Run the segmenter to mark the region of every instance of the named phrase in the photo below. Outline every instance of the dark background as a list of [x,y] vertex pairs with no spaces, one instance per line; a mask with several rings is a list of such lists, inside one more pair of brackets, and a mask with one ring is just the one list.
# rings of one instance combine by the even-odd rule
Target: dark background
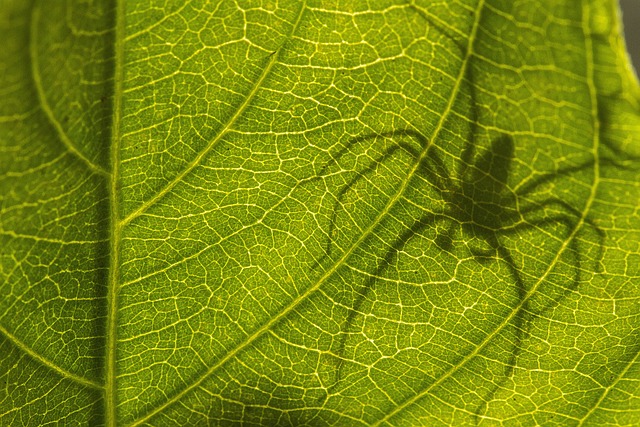
[[622,11],[623,24],[627,49],[632,59],[636,71],[636,75],[638,75],[640,68],[640,0],[620,0],[620,4]]

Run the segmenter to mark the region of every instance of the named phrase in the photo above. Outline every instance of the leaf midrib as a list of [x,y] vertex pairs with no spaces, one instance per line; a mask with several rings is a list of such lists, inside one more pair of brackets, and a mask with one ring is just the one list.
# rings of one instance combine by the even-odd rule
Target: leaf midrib
[[114,53],[115,57],[114,70],[113,105],[110,154],[111,172],[108,191],[109,195],[110,225],[109,235],[110,239],[108,284],[107,289],[106,365],[105,380],[105,424],[109,427],[115,427],[117,423],[117,386],[116,381],[117,373],[116,369],[117,321],[119,280],[120,250],[122,227],[120,220],[119,193],[118,179],[119,181],[121,130],[124,70],[125,0],[116,0],[114,46]]

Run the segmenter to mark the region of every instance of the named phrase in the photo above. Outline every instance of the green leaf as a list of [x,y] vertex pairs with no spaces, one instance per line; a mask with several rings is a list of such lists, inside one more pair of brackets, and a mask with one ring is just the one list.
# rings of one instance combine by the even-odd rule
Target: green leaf
[[182,426],[211,425],[297,426],[640,425],[640,90],[626,58],[614,0],[306,1],[84,1],[4,0],[0,9],[0,377],[0,425]]

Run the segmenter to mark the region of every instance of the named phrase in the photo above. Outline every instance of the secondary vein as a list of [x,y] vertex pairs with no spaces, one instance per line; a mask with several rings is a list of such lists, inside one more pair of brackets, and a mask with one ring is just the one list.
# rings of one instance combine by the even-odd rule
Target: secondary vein
[[247,96],[217,135],[210,141],[206,148],[199,153],[178,175],[161,190],[131,213],[120,222],[123,226],[146,211],[149,207],[153,205],[173,189],[186,176],[195,168],[200,164],[203,159],[222,139],[231,128],[235,122],[243,113],[250,104],[269,74],[273,66],[277,63],[279,51],[272,53],[267,65],[263,70],[260,76]]
[[83,154],[75,145],[66,133],[63,127],[55,115],[48,102],[43,86],[40,73],[40,66],[38,58],[37,46],[38,34],[37,29],[40,18],[40,10],[37,3],[32,9],[30,32],[29,47],[31,67],[31,72],[40,105],[48,120],[55,129],[59,139],[68,151],[84,163],[90,170],[98,175],[109,178],[110,174],[107,170],[96,164]]
[[[562,244],[553,260],[536,282],[522,299],[503,320],[493,332],[485,337],[483,341],[478,344],[475,350],[466,355],[455,365],[421,392],[399,405],[372,426],[379,426],[430,393],[447,379],[450,378],[471,360],[479,354],[491,343],[493,338],[499,335],[512,321],[515,317],[526,305],[551,273],[559,261],[561,256],[575,238],[584,224],[588,222],[587,217],[595,198],[599,181],[599,160],[598,149],[600,142],[600,127],[597,109],[597,100],[593,83],[592,47],[589,34],[585,34],[587,41],[587,82],[591,98],[593,129],[593,143],[592,151],[594,159],[594,182],[591,187],[591,191],[583,209],[580,217],[572,231]],[[479,11],[476,26],[479,22]],[[468,56],[473,53],[471,48]],[[478,10],[481,11],[481,5]],[[484,3],[484,0],[480,4]]]
[[[205,155],[209,152],[231,127],[235,121],[244,111],[259,89],[274,65],[277,61],[281,48],[272,54],[268,64],[258,80],[250,94],[227,123],[222,131],[214,138],[206,149],[202,151],[187,168],[166,187],[152,199],[143,205],[124,219],[120,224],[124,225],[140,214],[163,196],[175,186],[179,181],[196,167]],[[228,355],[204,373],[199,379],[165,402],[152,410],[132,423],[129,427],[138,426],[177,401],[200,384],[214,371],[234,355],[260,335],[281,317],[285,313],[282,313],[255,333]],[[301,6],[299,13],[289,35],[289,40],[296,32],[306,8],[306,0],[303,0]],[[289,307],[293,308],[298,303],[296,302]],[[303,297],[302,296],[294,301],[297,301]]]
[[15,336],[2,326],[0,324],[0,334],[3,335],[17,347],[32,358],[53,371],[54,371],[63,377],[87,387],[100,390],[104,389],[104,385],[72,373],[40,355]]
[[[249,336],[225,356],[207,370],[200,378],[167,401],[133,423],[129,427],[137,426],[147,421],[156,414],[178,401],[188,393],[200,385],[213,373],[259,338],[320,288],[342,266],[361,244],[365,240],[369,237],[381,222],[403,196],[411,180],[424,160],[433,141],[437,139],[453,106],[465,75],[466,64],[471,53],[469,49],[446,106],[440,117],[432,136],[424,146],[421,152],[396,193],[351,247],[336,262],[333,267],[326,271],[316,283],[296,298],[282,311]],[[472,40],[475,36],[475,32],[479,21],[478,16],[472,30]],[[479,10],[480,10],[484,1],[480,1]]]

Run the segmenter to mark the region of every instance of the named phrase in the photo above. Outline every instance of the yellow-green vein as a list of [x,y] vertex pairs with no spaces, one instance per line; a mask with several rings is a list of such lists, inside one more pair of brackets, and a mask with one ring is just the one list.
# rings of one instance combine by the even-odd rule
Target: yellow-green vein
[[36,4],[32,9],[30,28],[30,34],[29,47],[31,67],[31,72],[41,108],[48,120],[54,128],[60,140],[67,150],[85,164],[88,169],[97,174],[104,177],[109,177],[110,173],[100,166],[94,163],[79,150],[69,138],[61,124],[57,119],[48,102],[47,97],[44,91],[43,84],[41,79],[37,48],[38,34],[37,30],[40,17],[40,13],[39,4]]
[[[508,326],[525,306],[551,273],[559,261],[561,256],[575,238],[577,234],[587,221],[587,217],[595,198],[599,182],[599,156],[598,151],[600,143],[600,126],[598,116],[598,104],[594,85],[593,64],[590,36],[585,31],[585,37],[587,41],[587,82],[591,98],[591,111],[593,126],[593,134],[592,155],[594,159],[594,177],[589,196],[582,211],[581,215],[574,228],[561,245],[556,255],[542,275],[522,299],[503,320],[493,332],[487,335],[474,351],[470,352],[448,371],[422,391],[412,398],[397,406],[384,417],[372,426],[377,426],[388,421],[393,417],[424,397],[463,367],[472,359],[478,355],[491,343],[492,339],[500,334],[504,328]],[[584,6],[584,2],[589,0],[583,0],[583,10],[589,10]]]
[[103,385],[75,374],[61,367],[49,360],[36,353],[36,352],[24,343],[2,326],[0,324],[0,334],[4,335],[11,342],[22,351],[33,359],[65,378],[87,387],[94,389],[102,390],[104,387]]
[[625,376],[631,369],[635,365],[640,361],[640,352],[637,352],[635,356],[625,367],[619,374],[615,380],[608,386],[604,388],[602,394],[592,406],[584,415],[579,421],[578,427],[579,426],[585,425],[586,420],[587,420],[593,415],[603,402],[615,388],[615,387]]
[[[413,177],[425,158],[433,141],[437,139],[452,108],[463,81],[468,54],[463,60],[460,72],[455,81],[446,106],[439,119],[432,136],[424,146],[413,166],[408,172],[394,196],[390,198],[385,207],[379,213],[349,249],[337,260],[335,264],[320,277],[316,283],[289,303],[282,311],[249,336],[210,368],[200,377],[189,386],[130,425],[132,427],[140,425],[171,405],[202,384],[210,375],[232,359],[268,331],[314,293],[331,277],[341,268],[355,251],[372,233],[403,196]],[[474,28],[478,25],[476,21]]]
[[111,177],[108,188],[110,208],[110,254],[107,299],[106,352],[105,393],[105,424],[109,427],[115,427],[117,422],[117,385],[116,381],[117,375],[116,363],[117,359],[116,347],[117,343],[117,323],[120,251],[121,233],[122,226],[120,222],[118,185],[119,173],[119,160],[122,102],[123,63],[124,59],[124,15],[125,11],[124,0],[117,1],[115,22],[114,49],[115,60],[114,67],[113,108],[111,135],[110,160],[111,164]]
[[[233,114],[219,132],[197,156],[172,180],[163,188],[152,197],[124,218],[120,223],[124,226],[143,213],[173,189],[186,176],[201,163],[204,158],[223,138],[226,134],[233,126],[236,120],[242,115],[262,86],[273,67],[278,62],[279,50],[271,54],[267,64],[251,90]],[[297,28],[297,21],[293,28]]]

